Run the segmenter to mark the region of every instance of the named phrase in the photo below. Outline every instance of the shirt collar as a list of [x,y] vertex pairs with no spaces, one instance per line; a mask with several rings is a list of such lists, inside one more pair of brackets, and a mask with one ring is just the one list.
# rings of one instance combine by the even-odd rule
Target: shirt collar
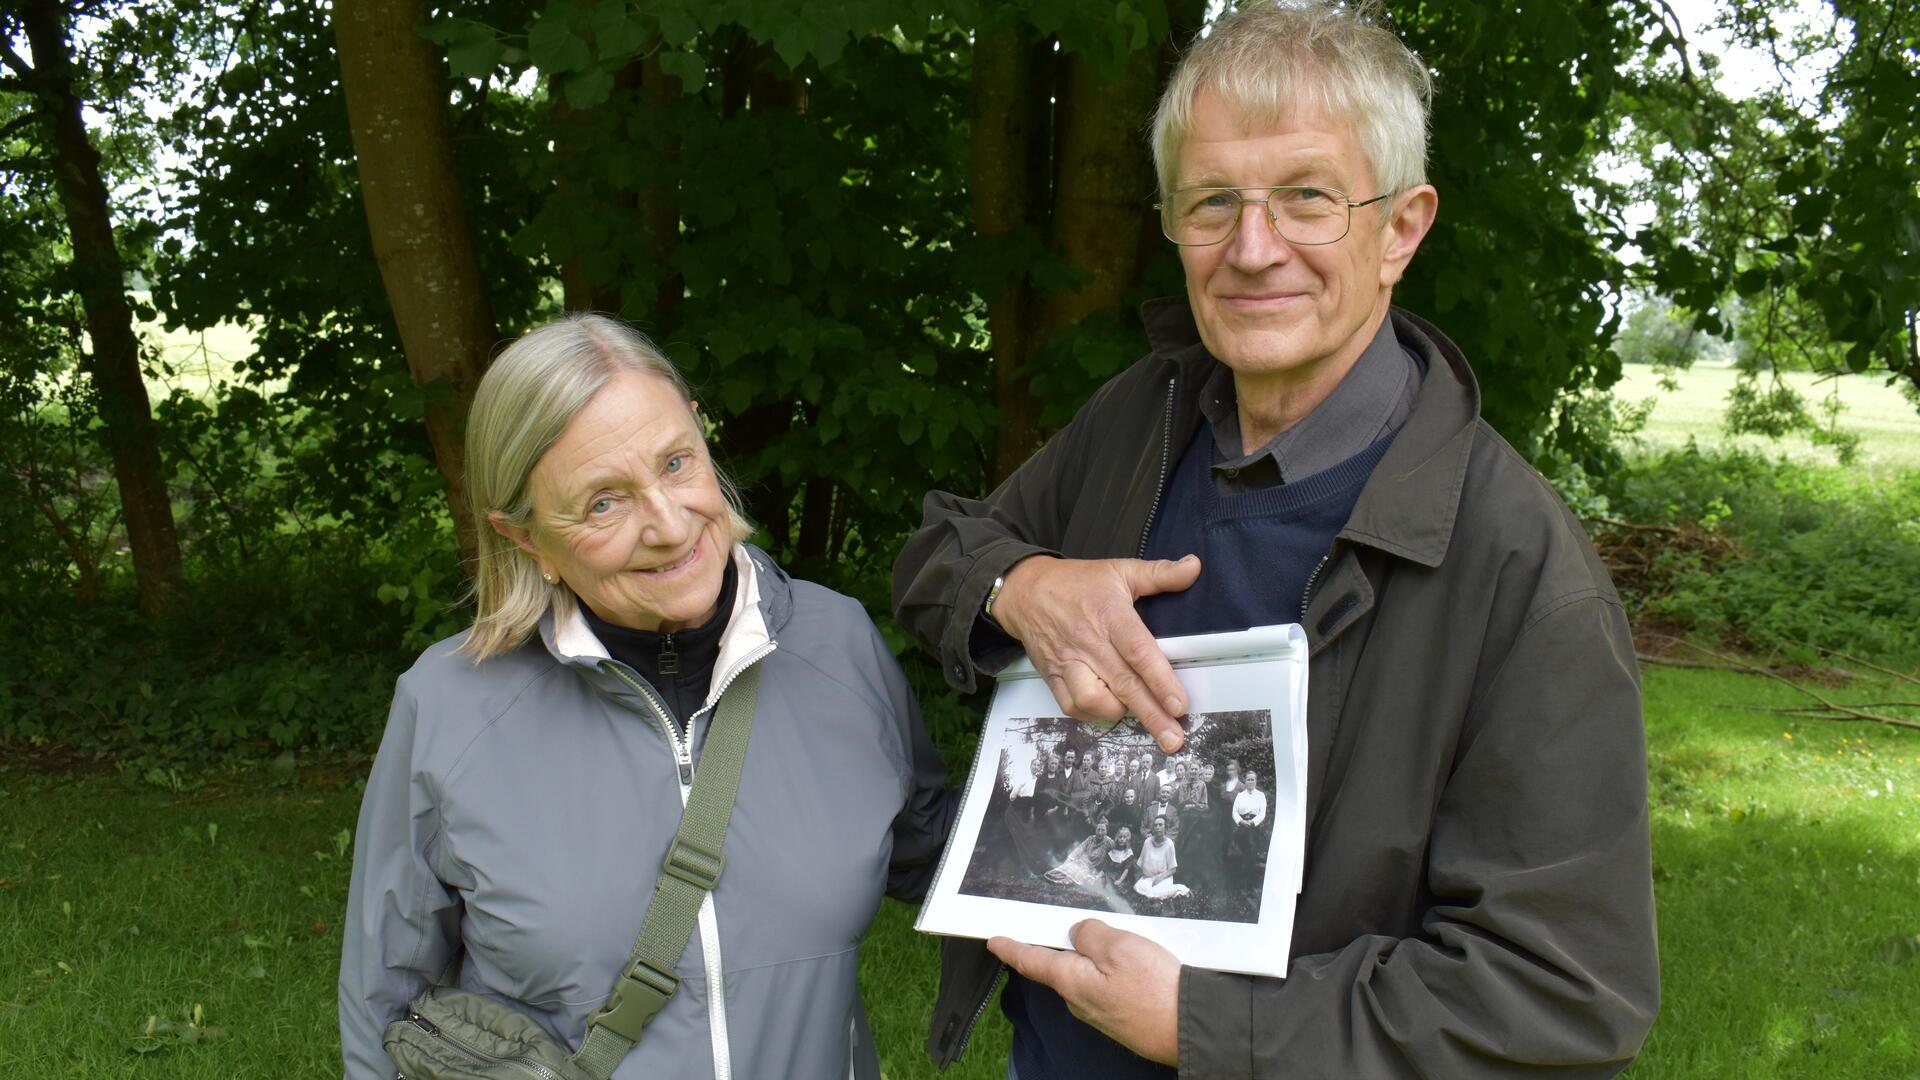
[[[1342,536],[1430,567],[1443,562],[1458,512],[1465,472],[1478,428],[1481,397],[1476,379],[1461,349],[1430,323],[1395,306],[1389,316],[1399,342],[1419,355],[1428,372],[1416,395],[1412,413],[1364,487]],[[1146,302],[1140,310],[1154,356],[1170,365],[1187,386],[1202,386],[1213,362],[1200,342],[1197,327],[1185,297],[1167,297]]]
[[1319,473],[1350,458],[1401,426],[1410,412],[1420,381],[1419,363],[1397,340],[1390,319],[1385,319],[1345,377],[1306,417],[1251,452],[1243,452],[1233,371],[1217,359],[1202,389],[1199,408],[1212,429],[1215,448],[1213,469],[1234,475],[1251,469],[1270,474],[1275,481],[1290,482]]

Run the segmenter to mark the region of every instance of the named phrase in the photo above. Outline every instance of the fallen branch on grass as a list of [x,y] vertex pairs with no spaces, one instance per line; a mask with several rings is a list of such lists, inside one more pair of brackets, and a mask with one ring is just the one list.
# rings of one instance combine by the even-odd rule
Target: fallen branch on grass
[[[1775,671],[1748,663],[1692,642],[1666,635],[1657,635],[1669,641],[1684,645],[1714,658],[1734,670],[1760,675],[1782,683],[1799,693],[1819,703],[1820,709],[1805,708],[1791,714],[1811,719],[1826,719],[1840,721],[1861,721],[1891,726],[1920,730],[1920,720],[1893,716],[1870,711],[1866,708],[1834,701],[1815,691]],[[1768,712],[1790,711],[1755,706],[1757,711]]]
[[1816,650],[1826,655],[1891,676],[1920,687],[1920,677],[1876,664],[1827,647],[1815,645]]
[[1688,669],[1717,670],[1744,673],[1752,673],[1757,671],[1778,677],[1787,677],[1789,671],[1798,672],[1843,681],[1859,677],[1855,673],[1839,668],[1808,669],[1798,667],[1786,669],[1760,668],[1734,663],[1721,663],[1697,660],[1687,660],[1666,656],[1636,652],[1636,658],[1640,663]]

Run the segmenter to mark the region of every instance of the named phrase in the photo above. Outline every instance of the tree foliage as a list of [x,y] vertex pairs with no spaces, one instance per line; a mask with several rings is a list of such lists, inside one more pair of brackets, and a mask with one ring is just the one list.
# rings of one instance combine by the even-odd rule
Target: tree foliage
[[[879,604],[889,563],[928,488],[983,492],[1143,348],[1135,306],[1182,288],[1176,258],[1158,233],[1142,126],[1178,50],[1208,13],[1201,0],[856,0],[822,7],[743,0],[486,0],[428,9],[416,32],[435,66],[455,180],[422,197],[464,221],[478,280],[448,284],[505,339],[565,310],[611,310],[649,332],[688,374],[765,543],[788,566]],[[1780,0],[1724,0],[1724,25],[1795,64],[1838,56],[1811,103],[1780,92],[1734,101],[1661,0],[1461,0],[1443,5],[1387,0],[1384,15],[1425,58],[1437,78],[1430,161],[1441,217],[1395,297],[1458,339],[1479,374],[1486,417],[1550,474],[1605,471],[1610,413],[1594,396],[1618,377],[1619,351],[1665,324],[1620,325],[1629,288],[1691,314],[1685,332],[1733,340],[1755,375],[1752,423],[1782,408],[1760,376],[1786,364],[1876,370],[1914,380],[1917,136],[1915,4],[1832,0],[1832,25],[1797,37],[1781,25]],[[72,2],[83,97],[94,104],[117,246],[155,316],[178,334],[243,323],[253,348],[221,382],[158,402],[156,440],[200,610],[227,579],[281,579],[289,605],[307,580],[363,583],[378,604],[365,639],[413,646],[461,623],[450,487],[461,384],[437,379],[381,271],[328,8],[279,2],[139,6]],[[0,377],[4,550],[30,569],[20,595],[116,595],[127,566],[66,224],[27,87],[0,76]],[[1621,159],[1641,163],[1639,179],[1618,180]]]

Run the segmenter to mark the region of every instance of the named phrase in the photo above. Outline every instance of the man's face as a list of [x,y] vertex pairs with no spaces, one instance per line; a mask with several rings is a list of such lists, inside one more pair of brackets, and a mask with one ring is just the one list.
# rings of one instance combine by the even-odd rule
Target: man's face
[[1070,770],[1075,767],[1077,759],[1077,755],[1075,751],[1069,750],[1064,753],[1064,767]]
[[[1202,340],[1212,354],[1240,376],[1283,376],[1306,383],[1323,370],[1336,381],[1364,349],[1378,316],[1388,303],[1386,289],[1397,281],[1411,253],[1389,250],[1397,230],[1379,228],[1404,195],[1352,211],[1352,228],[1340,242],[1321,245],[1295,245],[1282,238],[1270,223],[1260,191],[1241,191],[1247,197],[1238,226],[1226,240],[1211,246],[1179,248],[1189,297]],[[1194,97],[1191,126],[1178,152],[1175,187],[1293,185],[1332,188],[1358,203],[1378,195],[1370,166],[1348,122],[1323,119],[1314,114],[1292,114],[1270,124],[1249,124],[1217,94],[1205,89]]]

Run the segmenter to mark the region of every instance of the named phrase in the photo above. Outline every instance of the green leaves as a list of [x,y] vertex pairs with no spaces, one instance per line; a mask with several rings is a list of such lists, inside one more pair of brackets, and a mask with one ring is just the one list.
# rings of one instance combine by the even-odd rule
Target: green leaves
[[666,74],[679,80],[684,93],[691,95],[699,94],[707,85],[706,62],[699,53],[688,50],[666,50],[659,55],[659,63]]
[[470,19],[449,17],[420,28],[418,32],[422,37],[445,47],[450,71],[456,77],[486,78],[506,58],[509,51],[494,28]]

